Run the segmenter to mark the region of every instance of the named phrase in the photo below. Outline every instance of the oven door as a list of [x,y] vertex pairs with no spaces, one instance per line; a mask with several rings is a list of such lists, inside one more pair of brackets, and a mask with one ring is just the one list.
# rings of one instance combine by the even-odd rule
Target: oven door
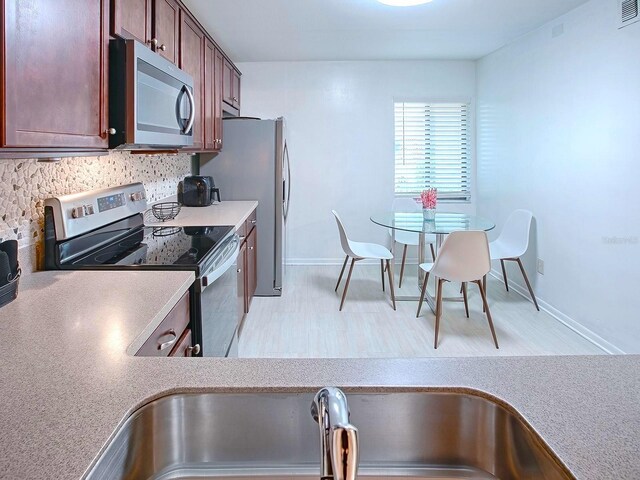
[[238,326],[239,316],[237,297],[237,279],[236,264],[239,251],[239,239],[237,235],[233,235],[220,249],[217,260],[197,281],[200,293],[201,333],[202,357],[227,357]]
[[110,93],[111,117],[115,132],[111,138],[118,148],[130,149],[159,147],[175,148],[193,145],[193,128],[196,112],[193,81],[192,77],[138,41],[132,40],[114,40],[112,74]]

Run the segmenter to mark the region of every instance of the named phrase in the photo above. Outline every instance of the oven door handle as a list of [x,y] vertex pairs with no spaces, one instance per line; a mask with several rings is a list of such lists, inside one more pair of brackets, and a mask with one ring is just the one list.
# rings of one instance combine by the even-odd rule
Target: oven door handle
[[203,291],[212,284],[226,272],[237,260],[240,248],[240,242],[238,236],[234,235],[229,243],[231,247],[224,247],[230,249],[230,253],[228,253],[226,259],[220,264],[219,264],[201,276],[200,283],[200,291]]

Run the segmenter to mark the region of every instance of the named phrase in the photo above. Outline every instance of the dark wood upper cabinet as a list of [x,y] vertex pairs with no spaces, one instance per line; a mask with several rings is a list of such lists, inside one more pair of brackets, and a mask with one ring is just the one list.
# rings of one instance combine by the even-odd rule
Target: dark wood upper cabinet
[[73,150],[104,149],[108,147],[107,129],[108,79],[109,0],[4,0],[0,6],[0,22],[4,23],[0,32],[2,44],[0,67],[1,90],[0,99],[0,135],[2,147],[8,148]]
[[204,51],[205,53],[205,86],[204,90],[205,106],[204,127],[205,125],[205,150],[214,150],[218,143],[215,134],[215,121],[214,116],[215,100],[214,96],[215,82],[215,46],[210,40],[206,39]]
[[223,101],[231,106],[233,103],[233,68],[228,60],[224,59],[223,70]]
[[206,38],[205,43],[205,146],[205,150],[210,151],[219,151],[222,147],[222,74],[223,58],[222,54],[210,40]]
[[171,62],[177,65],[179,65],[180,31],[182,11],[179,4],[176,0],[154,0],[153,27],[153,39],[152,39],[154,50]]
[[196,104],[195,120],[193,129],[194,135],[194,142],[190,150],[203,150],[205,143],[204,139],[205,127],[205,80],[205,34],[184,10],[180,12],[180,58],[179,67],[193,77],[194,81],[194,96]]
[[222,101],[223,89],[223,75],[224,57],[220,50],[216,48],[215,52],[214,85],[214,126],[215,136],[218,140],[216,150],[221,150],[223,146],[222,121],[223,116],[222,107],[223,99]]
[[111,35],[126,38],[133,38],[145,44],[149,44],[152,37],[152,12],[153,0],[112,0],[111,5]]
[[223,74],[223,101],[235,109],[240,110],[240,91],[241,85],[240,75],[229,61],[225,59],[224,61]]

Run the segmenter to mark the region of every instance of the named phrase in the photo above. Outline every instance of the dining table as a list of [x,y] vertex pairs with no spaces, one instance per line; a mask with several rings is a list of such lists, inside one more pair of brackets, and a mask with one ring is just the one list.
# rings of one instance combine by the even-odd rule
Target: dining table
[[[432,262],[431,253],[427,261],[426,248],[427,244],[434,244],[436,256],[448,234],[458,231],[489,231],[495,228],[495,224],[490,220],[483,217],[464,213],[446,212],[435,211],[435,214],[425,215],[422,211],[404,212],[394,212],[389,211],[372,214],[370,219],[373,223],[389,229],[392,239],[392,252],[395,259],[396,232],[400,230],[417,234],[418,238],[418,265]],[[407,301],[419,300],[425,273],[418,267],[417,290],[413,291],[413,286],[410,293],[400,292],[396,295],[396,300]],[[435,298],[427,289],[425,300],[435,314]],[[444,301],[462,301],[462,297],[445,297]]]

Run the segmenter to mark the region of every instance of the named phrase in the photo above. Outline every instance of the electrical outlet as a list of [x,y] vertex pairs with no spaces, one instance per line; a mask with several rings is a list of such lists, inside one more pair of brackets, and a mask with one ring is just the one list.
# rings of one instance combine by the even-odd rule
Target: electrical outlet
[[544,262],[543,260],[538,258],[537,261],[537,272],[542,275],[544,275]]

